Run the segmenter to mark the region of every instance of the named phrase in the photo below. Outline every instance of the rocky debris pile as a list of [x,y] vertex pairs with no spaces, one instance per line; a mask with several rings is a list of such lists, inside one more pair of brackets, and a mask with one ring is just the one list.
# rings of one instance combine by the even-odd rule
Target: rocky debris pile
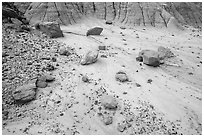
[[41,23],[36,23],[35,26],[36,29],[39,30],[43,32],[51,38],[55,38],[62,37],[64,36],[59,24],[55,22],[45,22]]
[[[52,71],[58,68],[58,63],[56,58],[57,49],[66,45],[58,42],[56,40],[50,39],[44,34],[40,31],[22,32],[18,32],[14,29],[8,28],[6,23],[2,28],[2,104],[5,109],[8,109],[15,105],[13,97],[12,92],[16,90],[16,88],[21,86],[27,83],[35,78],[37,78],[43,74],[47,71]],[[72,61],[79,60],[79,56],[75,56],[75,54],[71,54],[73,55],[66,59],[68,61]],[[45,82],[49,82],[48,77]]]
[[34,99],[35,99],[35,95],[36,95],[37,88],[35,84],[36,83],[32,83],[30,84],[24,85],[19,87],[15,90],[12,92],[12,95],[15,101],[19,103],[25,103],[30,101]]
[[116,73],[115,78],[116,80],[120,82],[124,82],[129,81],[127,74],[123,71],[120,71]]
[[86,34],[86,36],[93,35],[100,35],[103,30],[103,28],[99,27],[95,27],[90,29],[89,29]]
[[143,51],[139,52],[139,56],[137,58],[136,56],[136,61],[142,62],[147,65],[155,67],[157,67],[161,64],[163,64],[166,59],[173,57],[175,57],[175,56],[171,51],[170,49],[160,46],[158,49],[158,51],[150,50],[141,50]]
[[86,55],[82,57],[81,61],[81,65],[87,65],[95,63],[97,61],[99,52],[97,51],[89,51],[85,54]]

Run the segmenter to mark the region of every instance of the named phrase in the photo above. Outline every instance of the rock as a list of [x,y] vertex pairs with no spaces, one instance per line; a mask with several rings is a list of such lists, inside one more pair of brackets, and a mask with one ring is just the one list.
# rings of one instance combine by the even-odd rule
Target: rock
[[51,82],[55,80],[55,76],[54,78],[53,76],[49,74],[45,74],[44,76],[46,77],[46,82]]
[[86,34],[86,36],[93,35],[100,35],[103,30],[103,28],[99,27],[95,27],[93,28],[88,30]]
[[86,75],[82,77],[82,81],[85,82],[89,82],[89,80],[88,75],[87,77]]
[[40,88],[44,88],[47,87],[48,83],[47,85],[47,82],[41,81],[36,81],[36,86]]
[[152,79],[148,79],[147,83],[150,83],[151,85]]
[[108,125],[112,124],[113,120],[113,117],[111,116],[104,116],[103,119],[104,124],[107,125]]
[[62,55],[69,56],[71,54],[66,47],[61,47],[59,50],[59,54]]
[[117,130],[121,132],[123,132],[126,128],[125,124],[123,123],[118,123]]
[[100,100],[102,105],[103,106],[107,109],[117,109],[118,105],[117,101],[116,100],[113,96],[109,95],[103,95]]
[[128,81],[128,78],[126,73],[122,71],[120,71],[116,73],[115,77],[117,81],[124,82]]
[[8,116],[9,112],[4,110],[3,112],[2,110],[2,118],[3,120],[7,120],[8,118]]
[[111,25],[112,23],[112,21],[106,21],[106,24]]
[[83,57],[81,61],[81,65],[88,65],[96,62],[98,57],[98,53],[99,55],[98,51],[88,51],[84,57]]
[[106,46],[99,46],[99,50],[106,50]]
[[126,27],[125,26],[121,26],[120,29],[126,29]]
[[139,53],[139,57],[142,57],[143,59],[143,63],[150,66],[157,67],[161,64],[160,63],[159,55],[156,51],[150,50],[143,50]]
[[44,68],[48,71],[52,71],[56,69],[55,68],[52,64],[47,64],[46,68]]
[[162,60],[166,58],[170,58],[175,56],[171,51],[169,48],[166,48],[161,46],[158,48],[158,52],[160,60]]
[[136,57],[136,61],[143,62],[143,58],[140,56],[138,57]]
[[55,22],[42,22],[44,23],[39,23],[35,24],[35,27],[36,29],[41,31],[48,35],[50,38],[54,38],[63,37],[63,34],[59,24]]
[[14,100],[20,103],[25,103],[30,101],[34,99],[35,99],[35,97],[37,89],[36,85],[33,83],[29,83],[31,84],[24,85],[19,87],[15,90],[12,92],[12,97],[13,95]]

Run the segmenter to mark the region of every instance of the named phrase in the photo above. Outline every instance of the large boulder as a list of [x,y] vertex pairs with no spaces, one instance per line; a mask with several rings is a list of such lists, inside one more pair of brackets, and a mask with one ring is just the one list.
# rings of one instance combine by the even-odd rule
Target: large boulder
[[81,61],[81,65],[88,65],[96,62],[98,57],[99,52],[97,51],[88,51],[82,59]]
[[166,48],[162,46],[158,47],[158,50],[159,58],[162,60],[166,58],[170,58],[175,56],[171,51],[169,48]]
[[141,56],[143,59],[143,63],[150,66],[156,67],[160,65],[160,61],[158,52],[157,52],[153,50],[142,50],[139,54],[139,58]]
[[103,30],[103,28],[99,27],[95,27],[93,28],[88,30],[86,34],[87,36],[92,35],[100,35]]
[[27,84],[19,87],[15,90],[12,92],[12,95],[15,101],[21,103],[25,103],[30,101],[34,99],[35,99],[37,88],[35,84],[36,83],[29,83],[31,84]]
[[36,29],[41,31],[48,35],[50,38],[54,38],[63,37],[63,34],[59,24],[55,22],[42,22],[44,23],[39,23],[35,24],[35,27]]

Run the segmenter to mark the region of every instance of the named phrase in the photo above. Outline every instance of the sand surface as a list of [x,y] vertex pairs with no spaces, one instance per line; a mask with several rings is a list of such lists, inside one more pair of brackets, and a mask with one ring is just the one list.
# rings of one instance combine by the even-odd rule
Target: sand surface
[[[103,22],[97,20],[95,21],[85,21],[79,24],[61,27],[65,37],[56,39],[57,41],[66,43],[66,45],[75,48],[76,53],[81,56],[89,50],[97,50],[99,45],[103,45],[107,46],[107,50],[99,51],[99,57],[97,62],[93,64],[83,66],[79,64],[80,59],[73,56],[68,57],[64,56],[58,56],[57,61],[59,65],[52,73],[56,80],[45,88],[39,88],[36,100],[18,108],[19,112],[23,112],[24,117],[7,120],[2,130],[3,134],[110,134],[126,134],[202,134],[202,39],[202,34],[197,30],[193,32],[193,28],[186,28],[182,31],[173,27],[166,29],[143,27],[132,28],[127,26],[126,29],[120,29],[120,26],[112,25],[107,25]],[[158,46],[168,47],[176,56],[167,63],[156,68],[148,66],[136,61],[139,52],[144,49],[150,49],[157,50]],[[101,95],[106,93],[115,96],[120,105],[116,111],[100,109],[100,105],[95,102],[100,101]],[[88,37],[84,36],[87,30],[94,26],[99,26],[104,29],[101,36],[92,36]],[[115,80],[115,74],[121,70],[125,71],[130,81],[122,83]],[[99,113],[108,114],[113,116],[112,123],[108,125],[105,125]],[[125,130],[121,132],[118,129],[118,123],[126,121]],[[82,75],[87,75],[90,80],[89,84],[82,81]],[[17,111],[15,108],[10,111]],[[73,58],[72,62],[68,58]],[[132,117],[132,121],[127,121]],[[152,82],[148,83],[149,78]]]

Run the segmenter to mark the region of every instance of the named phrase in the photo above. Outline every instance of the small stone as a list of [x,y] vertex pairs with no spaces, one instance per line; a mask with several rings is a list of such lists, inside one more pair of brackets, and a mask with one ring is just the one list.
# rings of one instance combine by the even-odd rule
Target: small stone
[[151,85],[152,79],[148,79],[147,83],[150,83]]
[[117,109],[118,105],[118,104],[116,100],[113,96],[108,95],[104,95],[101,97],[101,101],[100,99],[102,106],[103,106],[107,109]]
[[120,71],[116,73],[115,77],[117,81],[124,82],[128,81],[128,78],[126,73],[122,71]]
[[99,46],[99,50],[106,50],[106,46]]
[[95,63],[97,60],[99,52],[97,51],[88,51],[82,59],[81,61],[81,65],[87,65]]
[[140,56],[138,57],[136,57],[136,61],[143,62],[143,58]]
[[55,62],[58,60],[54,57],[52,57],[52,61]]
[[121,26],[120,29],[126,29],[126,27],[125,26]]
[[128,93],[126,91],[122,93],[124,94],[124,95]]
[[106,24],[111,25],[112,23],[112,21],[106,21]]
[[113,120],[113,117],[109,116],[104,116],[103,121],[105,125],[109,125],[112,124]]
[[89,82],[89,80],[88,75],[87,77],[86,75],[82,77],[82,81],[85,82]]
[[137,83],[136,84],[137,87],[141,87],[141,85]]
[[36,84],[37,87],[42,88],[48,87],[46,86],[48,85],[47,82],[41,81],[37,81]]
[[59,50],[59,54],[62,55],[69,56],[71,54],[67,49],[66,47],[61,47]]
[[121,123],[123,124],[119,123],[118,122],[117,130],[121,132],[123,132],[126,128],[125,124]]
[[93,28],[88,30],[86,34],[86,36],[93,35],[100,35],[103,30],[103,28],[99,27],[95,27]]

